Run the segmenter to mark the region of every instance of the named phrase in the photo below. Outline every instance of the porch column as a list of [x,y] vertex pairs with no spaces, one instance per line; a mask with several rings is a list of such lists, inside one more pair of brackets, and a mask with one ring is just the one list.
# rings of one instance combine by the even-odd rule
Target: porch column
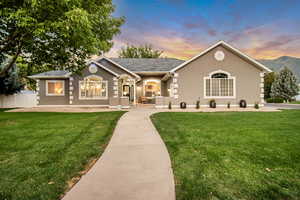
[[134,86],[133,84],[134,88],[133,86],[134,90],[134,93],[133,91],[134,95],[134,101],[133,102],[135,106],[136,104],[136,79],[134,79],[133,82]]
[[261,103],[262,105],[260,106],[263,106],[265,102],[264,99],[264,79],[265,73],[261,72],[263,73],[260,73],[261,82],[260,85],[261,94],[260,92]]
[[119,96],[118,93],[118,78],[114,77],[113,80],[113,86],[114,98],[117,98]]
[[69,80],[69,104],[72,105],[73,103],[73,99],[74,99],[73,95],[73,91],[74,87],[73,86],[73,82],[74,78],[72,77],[70,77]]
[[178,86],[179,88],[178,83],[178,78],[179,74],[177,73],[175,73],[173,79],[173,94],[175,99],[178,99]]
[[36,102],[38,106],[40,102],[40,81],[38,78],[36,81],[36,91],[37,93],[36,98]]

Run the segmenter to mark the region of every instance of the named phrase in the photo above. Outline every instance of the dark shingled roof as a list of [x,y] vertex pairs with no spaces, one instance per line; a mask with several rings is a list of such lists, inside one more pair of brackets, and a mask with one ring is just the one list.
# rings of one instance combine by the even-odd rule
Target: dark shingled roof
[[[125,68],[133,72],[167,72],[178,66],[184,62],[186,61],[180,60],[173,58],[109,58],[113,61]],[[67,76],[70,72],[63,70],[52,70],[54,71],[49,71],[29,76],[30,78],[51,77],[63,77]]]
[[186,62],[184,60],[180,60],[173,58],[109,58],[113,61],[133,72],[165,72],[169,71],[178,66],[184,62]]
[[68,71],[62,70],[52,70],[54,71],[49,71],[37,74],[31,76],[29,76],[33,78],[36,77],[59,77],[66,76],[70,73]]

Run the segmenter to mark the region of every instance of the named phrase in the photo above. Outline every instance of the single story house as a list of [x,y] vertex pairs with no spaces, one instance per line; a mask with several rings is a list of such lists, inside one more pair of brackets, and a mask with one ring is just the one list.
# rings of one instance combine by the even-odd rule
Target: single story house
[[29,76],[37,81],[37,90],[38,94],[37,99],[39,106],[92,106],[118,107],[127,108],[138,103],[142,103],[155,104],[157,108],[167,107],[170,101],[174,107],[178,107],[181,102],[185,102],[188,107],[194,107],[197,101],[200,101],[200,106],[207,107],[213,98],[216,102],[217,106],[226,106],[229,101],[232,106],[238,106],[240,100],[245,100],[249,106],[256,104],[254,103],[264,104],[264,74],[272,71],[255,60],[223,41],[220,41],[189,60],[185,61],[172,58],[159,58],[155,59],[147,58],[140,59],[124,58],[113,58],[101,57],[89,61],[87,67],[79,74],[73,74],[67,71],[51,71]]

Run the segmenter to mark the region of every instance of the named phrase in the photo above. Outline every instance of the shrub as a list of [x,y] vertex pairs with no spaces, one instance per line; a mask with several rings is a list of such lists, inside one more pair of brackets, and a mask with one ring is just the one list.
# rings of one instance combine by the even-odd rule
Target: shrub
[[200,102],[199,99],[196,103],[196,109],[200,109]]
[[216,108],[216,101],[213,99],[209,101],[209,104],[210,108]]
[[170,109],[172,109],[172,105],[171,100],[168,105],[168,109],[172,110]]
[[254,108],[257,109],[259,109],[259,103],[257,102],[255,102]]
[[231,103],[229,101],[227,104],[227,108],[229,109],[231,105]]
[[266,99],[266,102],[269,103],[283,103],[284,101],[284,99],[279,97],[275,97],[277,98],[270,98]]

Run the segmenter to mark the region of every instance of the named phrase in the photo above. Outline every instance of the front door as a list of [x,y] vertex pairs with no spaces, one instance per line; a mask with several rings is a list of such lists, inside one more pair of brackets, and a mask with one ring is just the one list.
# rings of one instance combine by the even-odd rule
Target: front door
[[134,100],[134,89],[133,85],[129,86],[131,85],[123,85],[123,96],[125,96],[129,97],[129,99],[132,103]]

